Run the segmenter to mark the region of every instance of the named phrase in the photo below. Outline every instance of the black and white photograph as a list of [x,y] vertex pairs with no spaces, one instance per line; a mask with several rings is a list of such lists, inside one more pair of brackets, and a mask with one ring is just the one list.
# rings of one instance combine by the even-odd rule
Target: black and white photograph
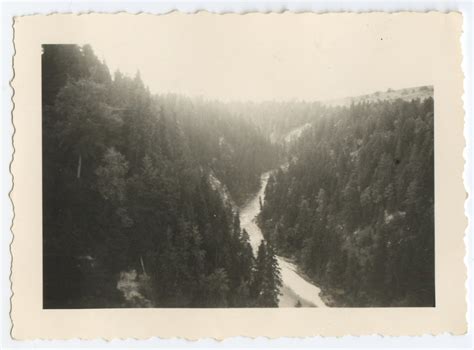
[[[385,55],[394,55],[392,37],[377,37],[378,53],[345,52],[331,40],[309,40],[303,48],[270,33],[241,33],[241,40],[223,40],[218,31],[205,30],[215,36],[204,40],[196,33],[169,32],[156,36],[138,32],[149,39],[117,46],[107,43],[107,36],[101,35],[87,43],[43,43],[41,52],[43,309],[144,308],[279,308],[370,307],[435,307],[434,142],[434,87],[426,68],[404,71],[386,64]],[[423,61],[423,52],[412,46],[411,57],[401,57],[400,66],[415,58]],[[341,50],[341,60],[325,60],[330,50]],[[354,41],[376,40],[362,29]]]

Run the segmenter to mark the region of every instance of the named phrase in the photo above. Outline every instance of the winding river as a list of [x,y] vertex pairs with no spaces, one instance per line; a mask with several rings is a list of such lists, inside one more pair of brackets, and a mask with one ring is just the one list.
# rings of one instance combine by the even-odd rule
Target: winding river
[[[281,271],[282,282],[281,293],[279,301],[279,307],[294,307],[298,302],[305,307],[326,307],[319,295],[321,291],[318,287],[308,281],[299,274],[295,264],[282,257],[277,256],[278,263]],[[251,245],[255,255],[261,241],[264,239],[261,231],[256,222],[256,218],[260,211],[260,197],[263,202],[265,189],[271,172],[266,172],[261,177],[261,186],[259,191],[240,211],[240,217],[241,227],[247,231],[249,235]]]

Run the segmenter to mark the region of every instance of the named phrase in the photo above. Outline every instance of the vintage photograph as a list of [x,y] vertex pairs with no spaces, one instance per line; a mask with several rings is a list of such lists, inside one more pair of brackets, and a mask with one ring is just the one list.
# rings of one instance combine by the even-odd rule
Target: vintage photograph
[[[195,41],[179,62],[169,62],[169,52],[148,52],[148,46],[115,47],[100,42],[42,45],[41,62],[42,139],[43,309],[134,308],[420,307],[435,307],[434,214],[434,88],[424,70],[394,73],[380,61],[377,75],[358,80],[357,61],[324,62],[319,55],[323,47],[311,42],[311,51],[285,48],[286,43],[268,35],[265,42],[247,35],[251,49],[242,54],[238,46],[226,42],[209,53]],[[264,58],[272,57],[273,75],[257,74],[252,78],[232,72],[239,63],[255,62],[256,70],[268,71]],[[278,73],[278,65],[300,65],[294,76]],[[204,70],[209,59],[216,71]],[[292,89],[284,88],[293,77]]]
[[214,13],[203,11],[188,13],[176,11],[165,14],[97,13],[18,16],[14,20],[14,75],[11,85],[13,108],[12,203],[14,210],[11,247],[11,335],[16,340],[51,339],[111,340],[128,339],[230,340],[234,337],[275,338],[370,336],[393,337],[447,334],[460,335],[467,331],[465,216],[464,158],[463,59],[461,47],[463,16],[456,12],[342,13]]

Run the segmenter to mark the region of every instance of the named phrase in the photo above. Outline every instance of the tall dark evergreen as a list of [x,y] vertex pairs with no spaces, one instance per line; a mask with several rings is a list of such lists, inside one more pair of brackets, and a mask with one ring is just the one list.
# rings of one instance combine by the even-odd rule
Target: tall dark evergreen
[[259,245],[256,259],[254,279],[251,288],[251,292],[256,302],[256,307],[274,307],[278,306],[280,291],[280,287],[282,286],[282,282],[279,268],[275,253],[271,245],[263,241]]

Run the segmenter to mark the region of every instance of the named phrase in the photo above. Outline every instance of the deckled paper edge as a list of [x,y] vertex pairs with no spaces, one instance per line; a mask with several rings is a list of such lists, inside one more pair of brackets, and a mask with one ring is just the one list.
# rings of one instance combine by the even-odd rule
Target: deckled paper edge
[[[11,288],[10,306],[13,307],[14,293],[13,288],[13,257],[14,235],[13,231],[15,224],[15,208],[13,196],[15,191],[15,178],[13,168],[14,168],[16,148],[15,145],[15,135],[17,130],[14,123],[15,101],[15,89],[14,85],[16,76],[14,67],[15,57],[17,54],[15,40],[15,23],[18,18],[36,16],[34,15],[27,15],[23,16],[15,16],[12,22],[13,34],[13,48],[12,66],[13,74],[10,84],[12,91],[11,97],[12,109],[11,113],[13,130],[12,137],[12,143],[13,151],[9,169],[12,179],[12,186],[9,195],[13,210],[13,217],[11,226],[12,238],[10,245],[11,260],[12,262],[9,279]],[[339,13],[352,14],[397,14],[418,13],[428,14],[432,13],[455,14],[461,15],[461,27],[465,24],[462,12],[458,11],[391,11],[387,12],[381,11],[367,11],[363,12],[341,11],[322,12],[314,11],[290,11],[283,8],[281,11],[251,12],[253,11],[237,13],[241,15],[254,14],[283,14],[287,13],[296,14],[314,13],[318,15]],[[71,15],[81,16],[91,14],[133,14],[137,16],[146,15],[162,16],[176,13],[190,15],[203,13],[208,14],[233,15],[237,12],[221,12],[202,10],[197,10],[193,12],[186,12],[175,10],[171,10],[163,13],[154,13],[142,12],[132,13],[123,11],[119,11],[111,13],[93,11],[74,13],[52,12],[48,14],[38,16]],[[162,338],[153,336],[144,338],[127,337],[101,338],[73,338],[82,340],[100,339],[109,341],[116,340],[137,339],[135,340],[152,339],[182,339],[194,341],[210,339],[217,341],[222,341],[242,336],[221,337],[166,337]],[[462,67],[465,57],[461,40],[464,31],[461,29],[458,46],[461,57],[459,67],[462,77],[460,83],[464,82],[465,76]],[[289,338],[302,338],[314,336],[325,337],[324,335],[313,334],[305,336],[284,336],[280,337],[266,336],[243,336],[245,338],[257,339],[262,338],[268,339]],[[384,335],[377,333],[365,333],[361,334],[330,335],[329,337],[346,337],[374,335],[384,337],[397,337],[398,335]],[[464,245],[463,263],[465,267],[464,274],[464,293],[467,299],[467,283],[466,248]],[[463,119],[465,122],[466,111],[464,104],[465,93],[463,84],[460,98],[463,115]],[[455,334],[452,332],[443,332],[439,333],[428,333],[413,335],[410,336],[420,337],[426,335]],[[465,228],[463,238],[463,242],[465,242],[465,231],[469,226],[468,218],[464,212],[464,222]],[[12,323],[11,334],[13,339],[14,325],[12,315],[13,308],[10,312],[10,318]],[[466,149],[466,140],[463,132],[463,153]],[[462,333],[454,333],[457,335],[465,334],[467,330],[467,323]],[[57,340],[65,339],[74,340],[70,338],[53,338]],[[465,191],[466,201],[469,194]],[[463,172],[460,177],[463,179]],[[464,162],[466,156],[463,155]],[[45,340],[44,338],[35,338]]]

